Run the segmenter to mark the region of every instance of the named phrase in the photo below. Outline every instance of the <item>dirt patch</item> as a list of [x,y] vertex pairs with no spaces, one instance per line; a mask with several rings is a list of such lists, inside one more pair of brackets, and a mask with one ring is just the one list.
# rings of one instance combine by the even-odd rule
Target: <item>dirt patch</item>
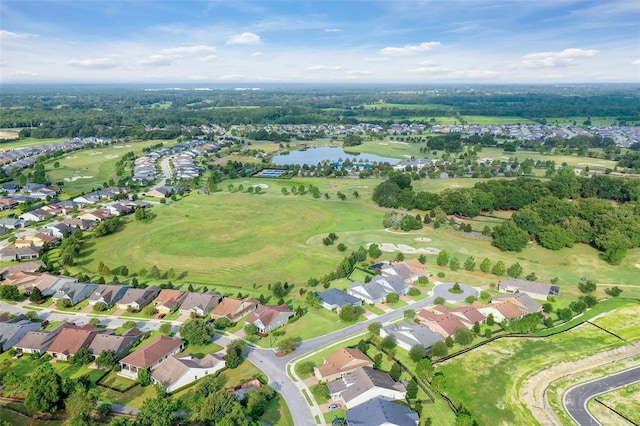
[[414,239],[416,240],[414,241],[421,242],[431,242],[432,240],[432,239],[425,237],[419,237]]
[[89,153],[86,155],[92,156],[96,155],[100,155],[104,153],[102,152],[91,152],[93,153]]
[[119,157],[119,155],[106,155],[105,158],[108,159],[114,159]]
[[[386,252],[401,252],[405,254],[439,254],[440,250],[436,248],[431,247],[423,248],[417,248],[404,244],[382,243],[378,244],[381,251]],[[372,244],[367,244],[367,247],[371,245]]]
[[14,131],[0,131],[0,139],[8,139],[6,140],[13,139],[18,139],[19,137],[19,133]]

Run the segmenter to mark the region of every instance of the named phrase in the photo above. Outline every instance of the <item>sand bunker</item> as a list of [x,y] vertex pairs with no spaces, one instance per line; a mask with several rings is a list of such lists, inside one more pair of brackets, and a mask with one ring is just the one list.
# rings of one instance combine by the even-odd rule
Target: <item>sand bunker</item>
[[406,154],[401,155],[406,158],[410,158],[413,156]]
[[377,144],[380,145],[387,146],[389,144],[380,142]]
[[396,141],[391,141],[390,143],[405,145],[410,145],[406,142]]
[[640,264],[635,264],[635,267],[639,269],[640,269]]
[[103,152],[95,152],[91,153],[86,154],[90,156],[91,156],[103,154]]
[[131,145],[124,145],[122,146],[113,146],[114,149],[118,149],[127,148],[131,147]]
[[74,176],[70,178],[64,178],[64,181],[69,182],[75,182],[76,180],[83,179],[90,179],[94,177],[92,176]]
[[[422,248],[415,249],[417,248],[408,245],[402,244],[397,245],[392,243],[382,243],[378,245],[381,251],[386,252],[401,252],[407,254],[439,254],[440,250],[432,247]],[[371,245],[372,244],[367,244],[367,247]]]
[[432,239],[425,237],[419,237],[414,239],[416,240],[414,241],[423,242],[428,242],[432,241]]
[[78,158],[76,157],[78,156],[68,156],[64,158],[68,160],[74,159]]
[[105,158],[108,159],[114,159],[119,157],[119,155],[106,155]]
[[262,184],[253,185],[254,189],[256,187],[260,187],[261,189],[265,189],[269,188],[269,185],[261,183]]

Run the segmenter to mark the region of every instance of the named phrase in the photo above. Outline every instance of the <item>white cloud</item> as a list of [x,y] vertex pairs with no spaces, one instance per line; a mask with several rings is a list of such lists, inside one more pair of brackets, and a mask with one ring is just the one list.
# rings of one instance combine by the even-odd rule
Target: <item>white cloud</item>
[[260,44],[262,41],[259,35],[249,32],[245,32],[240,34],[235,35],[229,38],[226,43],[228,45],[251,45]]
[[258,51],[251,53],[250,56],[253,57],[260,57],[265,55],[264,52],[260,51]]
[[5,30],[0,30],[0,38],[3,39],[21,39],[34,38],[39,36],[38,34],[24,33],[18,33]]
[[342,68],[338,66],[329,67],[324,65],[313,65],[315,66],[310,66],[305,69],[308,71],[334,71],[341,70]]
[[10,73],[10,76],[19,77],[34,77],[39,75],[39,74],[35,72],[25,71],[18,71]]
[[222,75],[218,77],[218,80],[223,81],[229,81],[240,80],[244,79],[244,75],[240,74],[229,74],[225,75]]
[[386,47],[381,49],[379,53],[383,55],[398,56],[414,55],[415,54],[428,51],[435,47],[438,47],[442,44],[439,42],[424,42],[417,45],[407,45],[400,47]]
[[170,55],[193,54],[202,54],[215,52],[216,48],[212,46],[204,45],[194,45],[192,46],[184,46],[162,49],[161,53]]
[[549,68],[574,66],[579,63],[575,60],[578,58],[592,57],[598,54],[600,50],[590,49],[569,48],[556,52],[541,52],[524,55],[519,63],[514,66],[516,67],[529,68]]
[[333,28],[327,28],[323,30],[326,32],[342,32],[342,30],[341,29]]
[[108,57],[98,58],[79,60],[73,60],[69,61],[68,65],[72,67],[78,68],[91,69],[106,69],[118,67],[119,63]]
[[147,58],[141,61],[140,60],[140,64],[146,66],[167,66],[172,65],[174,60],[180,58],[180,56],[174,55],[152,55]]
[[219,57],[216,55],[212,54],[196,59],[200,62],[208,62],[216,60]]
[[640,59],[639,59],[632,61],[631,64],[636,65],[640,65]]
[[345,72],[345,74],[348,76],[365,76],[372,75],[372,73],[371,71],[363,70],[350,70]]

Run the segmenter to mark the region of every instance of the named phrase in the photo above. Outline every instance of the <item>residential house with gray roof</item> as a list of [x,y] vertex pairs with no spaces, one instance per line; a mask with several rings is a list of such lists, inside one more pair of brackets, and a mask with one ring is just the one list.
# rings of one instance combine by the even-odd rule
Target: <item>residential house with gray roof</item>
[[433,331],[426,326],[409,322],[404,322],[400,324],[391,324],[381,328],[380,333],[380,337],[392,336],[396,339],[397,345],[409,351],[414,346],[419,345],[425,349],[428,352],[434,344],[445,340],[445,338],[439,333]]
[[69,301],[72,307],[86,299],[95,291],[98,286],[97,284],[77,283],[66,283],[66,284],[58,288],[52,296],[52,300],[54,303],[62,299],[70,300]]
[[346,417],[347,421],[350,426],[369,426],[373,425],[396,426],[418,426],[420,418],[417,412],[413,411],[405,405],[401,404],[379,397],[375,397],[346,411]]
[[345,292],[335,288],[331,288],[321,292],[316,292],[316,295],[320,298],[322,307],[332,311],[334,310],[339,312],[345,305],[362,306],[362,300]]
[[361,299],[365,302],[373,304],[385,301],[387,295],[394,293],[399,296],[404,295],[408,292],[411,287],[401,278],[398,276],[384,276],[378,275],[372,279],[369,283],[354,282],[347,290],[348,294]]
[[347,408],[352,408],[369,400],[376,397],[382,397],[389,400],[395,400],[404,399],[406,394],[406,389],[405,385],[399,382],[395,382],[388,373],[368,367],[362,367],[344,375],[341,379],[327,383],[332,400],[342,399]]
[[209,314],[223,300],[223,296],[213,292],[201,293],[193,292],[189,292],[182,302],[179,309],[181,315],[193,315],[199,317],[203,317]]

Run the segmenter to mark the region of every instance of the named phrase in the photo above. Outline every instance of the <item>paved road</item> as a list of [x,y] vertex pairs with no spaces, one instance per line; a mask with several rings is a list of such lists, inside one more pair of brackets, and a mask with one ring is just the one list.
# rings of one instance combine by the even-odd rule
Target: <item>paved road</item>
[[628,370],[593,381],[573,387],[564,395],[563,402],[565,409],[576,422],[581,426],[598,426],[601,424],[587,411],[587,402],[596,395],[630,384],[640,381],[640,366],[632,369]]

